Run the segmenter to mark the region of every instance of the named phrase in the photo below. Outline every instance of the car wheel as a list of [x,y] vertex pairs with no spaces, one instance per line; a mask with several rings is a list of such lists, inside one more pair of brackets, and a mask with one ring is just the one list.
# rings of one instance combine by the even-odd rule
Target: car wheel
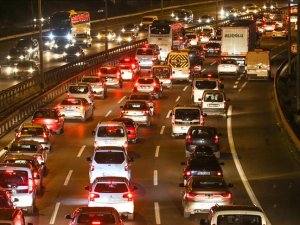
[[128,221],[129,220],[134,220],[134,213],[130,214],[127,214]]
[[184,218],[189,218],[190,217],[190,213],[185,211],[185,209],[183,213]]

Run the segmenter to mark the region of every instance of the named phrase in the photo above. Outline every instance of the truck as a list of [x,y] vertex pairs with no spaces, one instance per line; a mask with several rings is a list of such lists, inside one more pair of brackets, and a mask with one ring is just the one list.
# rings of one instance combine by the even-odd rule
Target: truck
[[254,50],[256,46],[257,36],[258,38],[256,24],[254,20],[235,20],[227,26],[222,27],[221,50],[221,57],[226,58],[231,58],[236,60],[240,65],[244,65],[244,63],[247,52]]
[[249,80],[262,80],[260,79],[268,80],[270,77],[270,60],[269,51],[264,51],[261,49],[256,49],[253,51],[249,51],[246,56],[245,61],[246,68],[245,66],[246,78]]

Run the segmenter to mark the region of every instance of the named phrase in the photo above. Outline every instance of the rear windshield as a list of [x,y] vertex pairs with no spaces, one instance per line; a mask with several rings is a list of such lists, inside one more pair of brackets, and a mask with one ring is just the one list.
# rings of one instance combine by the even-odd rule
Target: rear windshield
[[190,135],[193,137],[211,136],[213,136],[215,133],[214,129],[210,129],[194,128],[193,130],[193,127],[190,131]]
[[123,128],[124,127],[118,126],[111,126],[107,125],[109,126],[100,126],[98,129],[97,133],[97,137],[123,137],[125,136],[125,132]]
[[32,63],[28,61],[22,61],[24,62],[20,62],[19,61],[18,66],[23,67],[28,67],[32,66]]
[[149,48],[147,49],[137,49],[136,55],[153,55],[153,50]]
[[43,135],[44,130],[42,129],[44,128],[29,127],[27,128],[22,128],[21,133],[23,135],[31,135],[36,136]]
[[222,60],[221,63],[222,64],[236,64],[238,63],[234,60],[230,59],[224,59],[226,60]]
[[81,105],[81,100],[77,99],[66,99],[62,101],[61,104],[62,105]]
[[91,222],[97,221],[101,221],[101,224],[115,224],[115,221],[116,223],[114,216],[112,214],[98,213],[94,212],[90,212],[88,213],[82,213],[78,216],[77,223],[82,224],[94,224]]
[[32,144],[18,143],[13,143],[11,146],[10,151],[37,151],[38,149],[37,145]]
[[96,77],[90,78],[92,77],[83,77],[82,80],[82,82],[94,83],[102,81],[99,79],[101,78]]
[[224,98],[223,94],[221,93],[205,93],[204,96],[204,101],[211,102],[223,102]]
[[217,218],[217,225],[243,225],[247,224],[252,225],[262,225],[262,220],[260,216],[256,215],[245,215],[235,214],[229,215],[231,214],[227,214],[225,215],[219,215]]
[[157,77],[158,78],[169,78],[170,76],[170,72],[171,72],[170,68],[166,67],[154,67],[152,70],[152,75]]
[[118,69],[116,68],[101,68],[100,70],[101,74],[116,74],[118,71]]
[[195,179],[194,181],[193,179],[192,187],[195,188],[217,188],[222,187],[224,186],[224,182],[221,179],[217,180],[201,180]]
[[211,81],[205,80],[203,81],[195,81],[195,86],[196,88],[201,90],[204,89],[214,89],[218,86],[217,85],[216,81]]
[[51,110],[47,111],[45,110],[43,111],[38,111],[34,113],[33,118],[46,118],[57,119],[58,117],[57,113],[55,112],[57,111],[49,111]]
[[94,158],[95,162],[99,164],[120,164],[124,162],[125,158],[125,157],[123,152],[113,151],[108,151],[106,152],[96,152]]
[[95,188],[94,190],[95,192],[106,193],[121,193],[128,192],[128,189],[126,184],[124,183],[117,183],[112,182],[108,183],[98,183]]
[[0,185],[2,188],[6,188],[14,186],[23,186],[28,185],[28,174],[26,171],[16,170],[0,170]]
[[139,78],[138,83],[143,84],[151,84],[155,81],[151,78],[147,78],[143,79],[140,79]]
[[88,86],[71,86],[69,87],[69,91],[70,93],[79,94],[84,94],[88,93],[89,89],[88,91]]
[[145,102],[128,102],[124,105],[124,109],[133,110],[144,110],[148,107],[147,106]]
[[120,63],[134,63],[134,60],[130,58],[124,58],[120,60]]
[[200,117],[200,110],[198,109],[176,109],[175,114],[175,119],[183,119],[181,120],[188,119],[192,120],[195,119],[199,119]]
[[131,95],[130,98],[130,100],[150,100],[150,95]]
[[132,68],[128,65],[121,65],[120,68],[124,70],[130,70]]

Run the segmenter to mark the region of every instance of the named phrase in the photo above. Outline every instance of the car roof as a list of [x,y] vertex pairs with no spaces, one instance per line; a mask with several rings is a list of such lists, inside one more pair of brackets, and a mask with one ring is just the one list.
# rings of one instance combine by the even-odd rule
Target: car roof
[[[211,208],[211,209],[216,212],[219,211],[231,211],[235,210],[246,211],[256,211],[263,212],[260,208],[254,205],[216,205]],[[237,212],[234,213],[238,214]]]
[[0,170],[7,169],[19,169],[17,168],[25,169],[29,169],[29,171],[32,167],[31,164],[27,163],[26,164],[22,163],[0,163]]
[[194,105],[177,105],[173,108],[176,109],[182,109],[187,108],[200,109],[200,106]]
[[37,141],[31,140],[24,140],[20,139],[22,140],[16,140],[11,143],[14,144],[19,144],[17,143],[24,144],[36,145],[40,145],[41,144]]
[[120,118],[116,118],[112,119],[112,121],[123,122],[123,121],[126,122],[126,121],[130,122],[134,122],[134,120],[130,118],[118,117]]
[[118,125],[123,126],[124,124],[125,123],[114,121],[103,121],[97,124],[100,125]]
[[221,168],[221,167],[216,157],[214,156],[205,156],[207,157],[193,158],[188,159],[187,166],[190,170],[203,170],[201,169],[210,170],[220,170]]
[[86,98],[78,97],[67,97],[65,98],[61,101],[68,100],[78,100],[82,101],[86,100]]

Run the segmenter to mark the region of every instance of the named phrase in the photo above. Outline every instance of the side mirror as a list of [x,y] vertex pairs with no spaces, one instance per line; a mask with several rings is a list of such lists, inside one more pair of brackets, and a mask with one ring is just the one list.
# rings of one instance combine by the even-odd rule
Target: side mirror
[[171,73],[175,74],[175,71],[174,71]]
[[183,165],[186,165],[186,162],[182,162],[179,164]]
[[65,114],[61,114],[62,117],[65,117]]
[[98,92],[94,91],[92,92],[95,94]]
[[221,166],[225,165],[224,162],[219,162],[219,165],[223,165]]
[[18,198],[14,198],[13,200],[14,204],[15,202],[19,202],[19,199]]
[[163,85],[163,82],[160,82],[161,85]]
[[92,135],[96,135],[94,134],[96,133],[94,129],[92,132]]
[[180,187],[185,187],[184,183],[180,183],[179,186]]
[[38,175],[34,176],[34,179],[40,179],[40,175],[36,174]]
[[47,147],[42,148],[45,150],[49,150],[49,148]]
[[65,219],[72,219],[71,215],[69,214],[67,215],[65,215]]
[[92,161],[91,157],[87,157],[86,159],[89,163],[90,162]]
[[207,117],[207,113],[205,113],[201,116],[206,117]]
[[233,188],[235,186],[231,183],[230,182],[227,186],[230,188]]
[[155,107],[151,106],[148,108],[152,109]]
[[85,190],[89,190],[89,186],[85,186],[84,188]]

